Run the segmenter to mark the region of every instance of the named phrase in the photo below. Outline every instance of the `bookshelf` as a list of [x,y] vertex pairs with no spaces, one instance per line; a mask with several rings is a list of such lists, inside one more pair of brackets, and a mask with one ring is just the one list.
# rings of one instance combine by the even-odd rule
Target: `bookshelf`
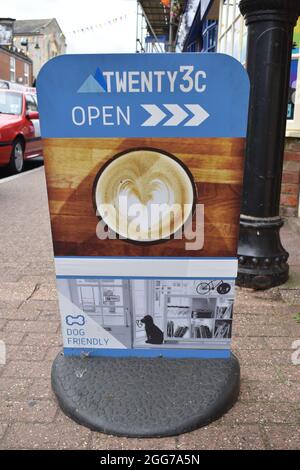
[[167,294],[164,300],[164,333],[165,343],[183,343],[190,342],[195,343],[215,339],[228,339],[231,337],[233,300],[228,298],[221,298],[217,295],[203,298],[198,295],[185,295]]

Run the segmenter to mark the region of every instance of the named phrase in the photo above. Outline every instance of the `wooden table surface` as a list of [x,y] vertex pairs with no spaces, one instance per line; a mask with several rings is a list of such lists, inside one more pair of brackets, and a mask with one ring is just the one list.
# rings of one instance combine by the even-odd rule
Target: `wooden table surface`
[[[236,256],[243,171],[244,139],[238,138],[215,138],[173,139],[169,138],[115,139],[102,138],[104,139],[44,139],[45,164],[55,256],[144,256],[227,257]],[[97,238],[96,230],[99,220],[96,215],[94,204],[93,186],[97,175],[103,164],[122,151],[142,147],[148,147],[170,153],[182,161],[191,171],[197,190],[197,202],[205,205],[204,247],[200,250],[192,251],[185,251],[185,239],[179,240],[172,239],[156,244],[139,244],[117,239],[113,240],[101,240]]]

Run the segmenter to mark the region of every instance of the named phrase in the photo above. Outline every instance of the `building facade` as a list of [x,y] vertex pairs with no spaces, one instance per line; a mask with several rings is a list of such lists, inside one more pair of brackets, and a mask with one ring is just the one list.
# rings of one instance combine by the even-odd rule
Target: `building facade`
[[7,81],[8,82],[20,85],[28,86],[32,86],[33,80],[33,65],[32,60],[19,49],[19,51],[16,47],[4,46],[0,46],[0,86],[5,87]]
[[[227,54],[232,56],[246,66],[247,35],[247,28],[238,6],[240,0],[187,0],[186,7],[179,29],[176,51],[181,52],[218,52]],[[300,59],[300,18],[294,30],[294,40],[291,64],[289,100],[287,113],[286,142],[281,195],[281,214],[288,216],[300,216]]]
[[56,19],[51,17],[50,19],[32,20],[17,20],[14,24],[14,45],[20,49],[32,59],[33,65],[33,82],[35,82],[37,76],[42,66],[53,57],[66,53],[66,42],[65,37]]

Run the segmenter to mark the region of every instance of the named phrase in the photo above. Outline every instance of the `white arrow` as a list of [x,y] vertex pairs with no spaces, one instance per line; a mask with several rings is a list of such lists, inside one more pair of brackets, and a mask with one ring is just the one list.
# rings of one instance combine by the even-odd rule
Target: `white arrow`
[[[177,104],[164,104],[163,106],[173,115],[162,125],[167,126],[177,126],[183,122],[188,116],[188,114],[182,107]],[[192,113],[192,117],[183,125],[186,126],[199,126],[203,122],[209,117],[209,113],[203,108],[197,104],[185,104],[184,106]],[[150,115],[146,121],[145,121],[140,125],[144,126],[156,126],[167,116],[165,112],[160,109],[157,105],[151,104],[144,104],[146,105],[141,105]]]
[[188,115],[186,111],[178,105],[176,104],[164,104],[164,107],[174,115],[163,124],[165,126],[176,126],[180,124]]
[[193,114],[193,117],[184,124],[184,126],[198,126],[209,117],[209,115],[206,110],[199,105],[197,104],[185,104],[186,108],[190,110]]
[[162,119],[166,117],[166,115],[158,106],[150,104],[141,105],[150,115],[150,116],[147,120],[142,123],[142,126],[156,126]]

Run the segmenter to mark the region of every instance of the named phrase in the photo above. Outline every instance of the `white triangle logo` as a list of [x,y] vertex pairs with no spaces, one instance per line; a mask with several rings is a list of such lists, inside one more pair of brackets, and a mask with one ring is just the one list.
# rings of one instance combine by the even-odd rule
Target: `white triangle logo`
[[90,76],[86,79],[78,90],[77,92],[80,93],[94,93],[105,92],[105,90],[103,88],[94,77],[93,75],[88,75]]

